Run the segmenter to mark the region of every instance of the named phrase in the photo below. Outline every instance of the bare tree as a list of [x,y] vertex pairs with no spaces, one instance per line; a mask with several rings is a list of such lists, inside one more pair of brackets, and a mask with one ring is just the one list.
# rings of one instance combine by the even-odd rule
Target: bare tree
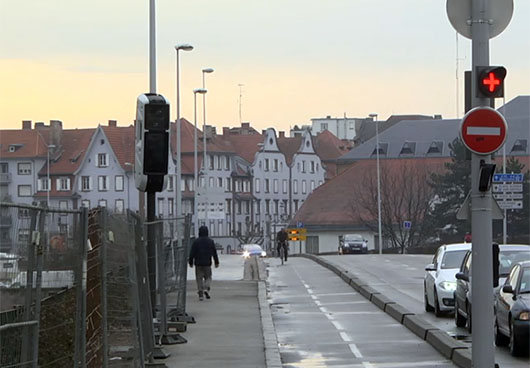
[[[422,243],[428,235],[426,217],[434,199],[434,193],[432,188],[429,184],[430,170],[429,166],[419,160],[412,161],[382,161],[380,169],[381,199],[381,217],[383,237],[390,240],[392,247],[400,247],[403,254],[408,247],[415,247]],[[377,193],[377,173],[374,165],[360,173],[362,180],[357,180],[354,185],[349,203],[353,220],[374,231],[378,230]],[[410,221],[412,226],[406,230],[403,225],[405,221]]]

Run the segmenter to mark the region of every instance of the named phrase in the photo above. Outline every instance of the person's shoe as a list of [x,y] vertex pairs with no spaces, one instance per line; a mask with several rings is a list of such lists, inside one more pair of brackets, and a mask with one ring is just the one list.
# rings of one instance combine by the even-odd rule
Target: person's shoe
[[205,299],[201,296],[199,296],[199,301],[203,301]]
[[210,299],[211,298],[208,291],[205,291],[204,294],[206,298],[206,299]]

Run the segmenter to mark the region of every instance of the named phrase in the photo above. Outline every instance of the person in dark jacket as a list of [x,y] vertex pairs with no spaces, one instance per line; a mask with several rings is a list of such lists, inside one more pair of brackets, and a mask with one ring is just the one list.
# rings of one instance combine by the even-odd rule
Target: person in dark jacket
[[214,241],[208,237],[208,228],[202,225],[199,229],[199,237],[193,242],[189,257],[189,264],[191,268],[195,265],[195,271],[199,300],[203,300],[203,295],[208,299],[210,299],[210,286],[212,278],[212,273],[211,266],[213,257],[215,264],[215,268],[219,267],[219,261]]
[[285,261],[287,261],[288,247],[287,238],[288,240],[288,235],[285,229],[283,227],[277,234],[277,252],[278,256],[282,256],[281,255],[280,251],[283,246],[284,252],[284,257]]

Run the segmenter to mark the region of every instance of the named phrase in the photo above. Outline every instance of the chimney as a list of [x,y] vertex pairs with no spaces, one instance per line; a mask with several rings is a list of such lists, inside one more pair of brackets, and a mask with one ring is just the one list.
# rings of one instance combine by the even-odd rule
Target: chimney
[[41,129],[45,128],[45,126],[44,122],[37,122],[36,121],[35,126],[36,131],[37,129]]
[[58,120],[50,120],[51,134],[51,144],[56,145],[54,146],[58,147],[61,145],[62,131],[62,122]]
[[281,138],[285,138],[285,131],[280,131],[279,134],[280,139]]
[[266,134],[266,130],[262,130],[262,133],[260,134],[265,135]]
[[228,136],[230,132],[230,128],[228,127],[223,127],[223,136]]
[[246,129],[250,128],[250,123],[248,122],[242,122],[241,125],[242,128],[248,128]]
[[23,120],[22,123],[22,129],[25,130],[31,130],[32,128],[32,121],[30,120]]
[[116,127],[117,125],[117,120],[108,120],[108,126],[111,127]]

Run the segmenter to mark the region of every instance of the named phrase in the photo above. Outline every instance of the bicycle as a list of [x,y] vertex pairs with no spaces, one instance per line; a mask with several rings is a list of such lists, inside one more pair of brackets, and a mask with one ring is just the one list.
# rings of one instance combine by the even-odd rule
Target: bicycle
[[285,264],[284,263],[284,254],[285,250],[284,246],[280,246],[279,254],[281,261],[281,265]]

